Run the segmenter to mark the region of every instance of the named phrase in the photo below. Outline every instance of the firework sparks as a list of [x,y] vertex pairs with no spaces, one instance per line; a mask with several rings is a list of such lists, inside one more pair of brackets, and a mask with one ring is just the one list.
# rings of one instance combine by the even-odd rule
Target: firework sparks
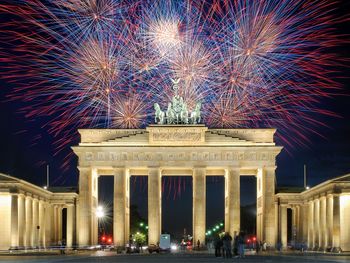
[[332,66],[337,66],[337,56],[328,52],[329,48],[339,45],[337,37],[330,27],[339,20],[332,17],[331,10],[335,5],[332,1],[296,0],[178,1],[76,0],[44,2],[39,0],[6,1],[0,7],[0,12],[12,18],[1,27],[1,40],[9,49],[0,51],[4,79],[17,83],[18,87],[9,94],[11,100],[22,100],[27,103],[24,109],[28,118],[39,116],[51,116],[50,131],[55,135],[68,134],[77,127],[106,127],[135,128],[143,127],[152,121],[152,104],[158,101],[163,108],[173,95],[170,78],[181,78],[180,93],[192,108],[197,100],[203,102],[203,113],[207,124],[211,127],[276,127],[281,141],[291,132],[297,133],[296,142],[306,141],[305,135],[320,124],[309,114],[332,114],[320,108],[319,103],[323,97],[331,96],[339,86],[332,76]]

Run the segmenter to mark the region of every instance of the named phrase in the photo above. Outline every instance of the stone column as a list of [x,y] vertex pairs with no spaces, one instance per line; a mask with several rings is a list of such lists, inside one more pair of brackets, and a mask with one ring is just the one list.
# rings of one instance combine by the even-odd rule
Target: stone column
[[52,204],[52,218],[51,222],[52,226],[52,236],[53,244],[57,245],[58,243],[58,212],[57,205]]
[[79,217],[77,221],[77,225],[79,229],[78,244],[81,247],[88,246],[92,244],[92,219],[94,211],[93,212],[92,193],[92,172],[91,168],[87,167],[79,167],[79,209]]
[[230,168],[225,171],[225,228],[225,232],[229,232],[232,237],[239,234],[240,228],[240,172],[239,168]]
[[52,218],[54,217],[54,212],[53,208],[50,203],[45,203],[45,242],[45,247],[47,247],[51,246],[54,241],[53,236],[53,226],[52,222],[53,222]]
[[339,194],[334,194],[333,197],[333,234],[332,251],[337,252],[340,250],[340,198]]
[[326,250],[327,246],[327,242],[326,244],[327,238],[326,219],[326,197],[324,196],[320,198],[320,207],[319,211],[320,223],[320,248],[323,248],[321,249]]
[[315,206],[313,201],[309,201],[309,213],[308,236],[308,246],[309,250],[313,249],[315,245],[315,241],[314,224],[314,206]]
[[33,201],[33,220],[32,237],[32,241],[33,247],[37,247],[38,245],[38,227],[37,229],[39,222],[38,223],[39,213],[39,204],[38,199],[34,198]]
[[308,204],[302,204],[300,208],[300,219],[299,219],[301,231],[300,229],[300,241],[306,245],[308,245],[308,236],[309,212],[308,208],[309,210]]
[[293,243],[293,245],[295,245],[296,239],[296,235],[297,219],[297,210],[295,205],[292,205],[291,209],[292,211],[292,222],[291,235],[291,239]]
[[19,239],[19,247],[24,249],[26,237],[26,207],[25,196],[23,195],[19,195],[19,201],[18,199],[19,204],[19,208],[18,217],[19,221],[18,225]]
[[295,242],[298,243],[300,243],[302,241],[301,238],[302,235],[300,234],[301,230],[300,223],[300,219],[301,207],[298,205],[296,205],[295,208],[295,236],[296,234],[295,238]]
[[280,205],[280,227],[281,235],[280,233],[282,248],[285,249],[287,248],[287,206],[285,205]]
[[326,218],[327,232],[327,247],[328,247],[332,248],[333,238],[333,200],[331,195],[328,195],[326,199],[327,199],[326,208],[327,214]]
[[16,194],[12,194],[11,197],[11,248],[18,248],[19,246],[19,204],[18,195]]
[[45,211],[44,204],[43,200],[40,200],[39,203],[39,220],[38,224],[39,228],[38,233],[39,231],[38,240],[38,246],[40,247],[44,247],[45,227]]
[[26,199],[26,238],[25,247],[29,248],[32,247],[32,238],[33,220],[33,210],[32,197],[27,196]]
[[59,242],[62,242],[62,209],[63,209],[61,205],[58,205],[57,208],[57,237]]
[[260,184],[259,196],[257,193],[257,201],[258,205],[257,209],[260,214],[261,218],[261,224],[257,226],[257,232],[262,234],[258,239],[265,240],[268,245],[275,247],[276,245],[277,229],[276,225],[275,200],[275,171],[276,167],[266,167],[262,169],[258,169],[262,172],[258,172],[258,188]]
[[193,173],[193,244],[197,244],[199,239],[201,245],[205,245],[206,222],[206,172],[205,168],[194,168]]
[[125,247],[125,246],[129,239],[129,235],[127,229],[129,225],[129,218],[127,210],[129,210],[127,185],[129,184],[129,179],[128,170],[124,168],[114,168],[114,205],[113,226],[113,230],[114,244],[119,247]]
[[156,244],[160,241],[161,227],[161,171],[159,167],[153,167],[148,169],[148,228],[148,244]]
[[71,248],[73,244],[74,226],[74,205],[70,204],[68,205],[67,206],[67,235],[66,233],[67,238],[66,243],[67,247]]
[[314,200],[314,249],[319,249],[320,245],[320,238],[319,240],[320,234],[320,222],[319,218],[320,212],[319,214],[320,209],[319,208],[319,203],[320,205],[319,199],[315,199],[317,200]]

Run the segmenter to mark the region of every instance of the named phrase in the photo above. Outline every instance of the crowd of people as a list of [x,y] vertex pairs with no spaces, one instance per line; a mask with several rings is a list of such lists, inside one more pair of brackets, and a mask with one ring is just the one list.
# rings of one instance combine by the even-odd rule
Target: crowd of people
[[[245,257],[245,236],[243,232],[241,232],[233,238],[232,237],[227,231],[224,235],[220,236],[218,235],[216,240],[214,241],[215,251],[215,256],[218,257],[228,258],[237,257],[241,258]],[[256,240],[254,246],[257,254],[258,252],[262,250],[266,250],[266,242],[260,242]]]

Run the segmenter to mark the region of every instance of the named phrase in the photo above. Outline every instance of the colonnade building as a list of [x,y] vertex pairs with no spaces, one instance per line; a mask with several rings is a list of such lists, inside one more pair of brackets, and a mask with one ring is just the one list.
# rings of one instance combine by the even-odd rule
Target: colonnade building
[[[225,208],[224,229],[233,236],[240,231],[240,176],[254,176],[257,181],[256,234],[258,240],[266,241],[269,246],[274,247],[280,242],[286,247],[288,233],[293,232],[293,240],[303,242],[313,249],[324,249],[328,247],[335,249],[350,250],[350,230],[346,220],[350,218],[349,212],[350,200],[350,176],[344,176],[301,192],[290,193],[276,192],[276,157],[283,148],[274,143],[275,129],[209,129],[203,125],[151,125],[145,129],[80,129],[81,141],[77,146],[71,147],[78,158],[79,181],[78,192],[62,193],[48,191],[12,177],[3,176],[6,180],[0,181],[0,217],[6,218],[0,226],[0,235],[8,238],[1,240],[0,249],[19,247],[47,246],[59,241],[65,236],[68,246],[76,245],[82,247],[98,244],[98,220],[95,214],[98,206],[98,179],[101,175],[114,177],[113,220],[113,237],[114,245],[123,247],[129,241],[130,231],[130,176],[148,176],[148,244],[157,244],[162,232],[161,179],[165,176],[191,176],[193,184],[193,240],[205,245],[206,221],[206,176],[223,176],[225,180]],[[67,228],[62,231],[62,211],[64,211]],[[292,214],[293,222],[288,225],[287,214]]]
[[[75,189],[65,188],[52,189],[48,190],[43,188],[11,176],[0,174],[0,250],[9,249],[38,248],[47,247],[59,244],[64,239],[69,247],[76,243],[76,211],[78,194]],[[63,224],[63,219],[67,221]],[[65,229],[61,229],[64,224]]]

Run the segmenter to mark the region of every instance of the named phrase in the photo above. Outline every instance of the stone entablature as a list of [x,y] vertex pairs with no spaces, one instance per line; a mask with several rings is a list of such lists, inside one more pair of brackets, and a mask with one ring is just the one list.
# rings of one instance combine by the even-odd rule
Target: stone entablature
[[124,147],[120,147],[113,149],[113,147],[93,147],[89,146],[82,149],[78,147],[73,147],[74,151],[79,157],[79,165],[82,166],[108,165],[113,166],[146,166],[151,165],[166,166],[172,162],[177,162],[182,165],[191,166],[201,165],[212,166],[228,166],[237,165],[253,167],[257,167],[263,165],[275,166],[275,159],[280,151],[280,147],[264,147],[259,149],[251,147],[242,147],[233,149],[229,147],[211,148],[202,147],[198,148],[194,147],[189,148],[177,147],[165,147],[160,149],[156,149],[152,147],[143,147],[141,152],[137,149]]
[[19,194],[30,197],[35,198],[39,200],[44,200],[49,202],[53,202],[56,200],[60,200],[60,203],[67,202],[73,203],[78,196],[77,192],[59,193],[55,193],[41,187],[35,185],[23,180],[7,175],[0,173],[0,194],[6,194],[4,193],[15,194]]
[[121,145],[125,142],[134,145],[157,145],[162,144],[166,145],[165,140],[169,139],[171,143],[191,146],[194,145],[212,145],[212,144],[237,146],[238,145],[275,145],[273,138],[276,129],[209,129],[203,125],[188,125],[184,126],[180,125],[151,125],[146,129],[78,129],[81,136],[81,141],[79,145],[93,145],[97,143],[108,143],[112,145]]

